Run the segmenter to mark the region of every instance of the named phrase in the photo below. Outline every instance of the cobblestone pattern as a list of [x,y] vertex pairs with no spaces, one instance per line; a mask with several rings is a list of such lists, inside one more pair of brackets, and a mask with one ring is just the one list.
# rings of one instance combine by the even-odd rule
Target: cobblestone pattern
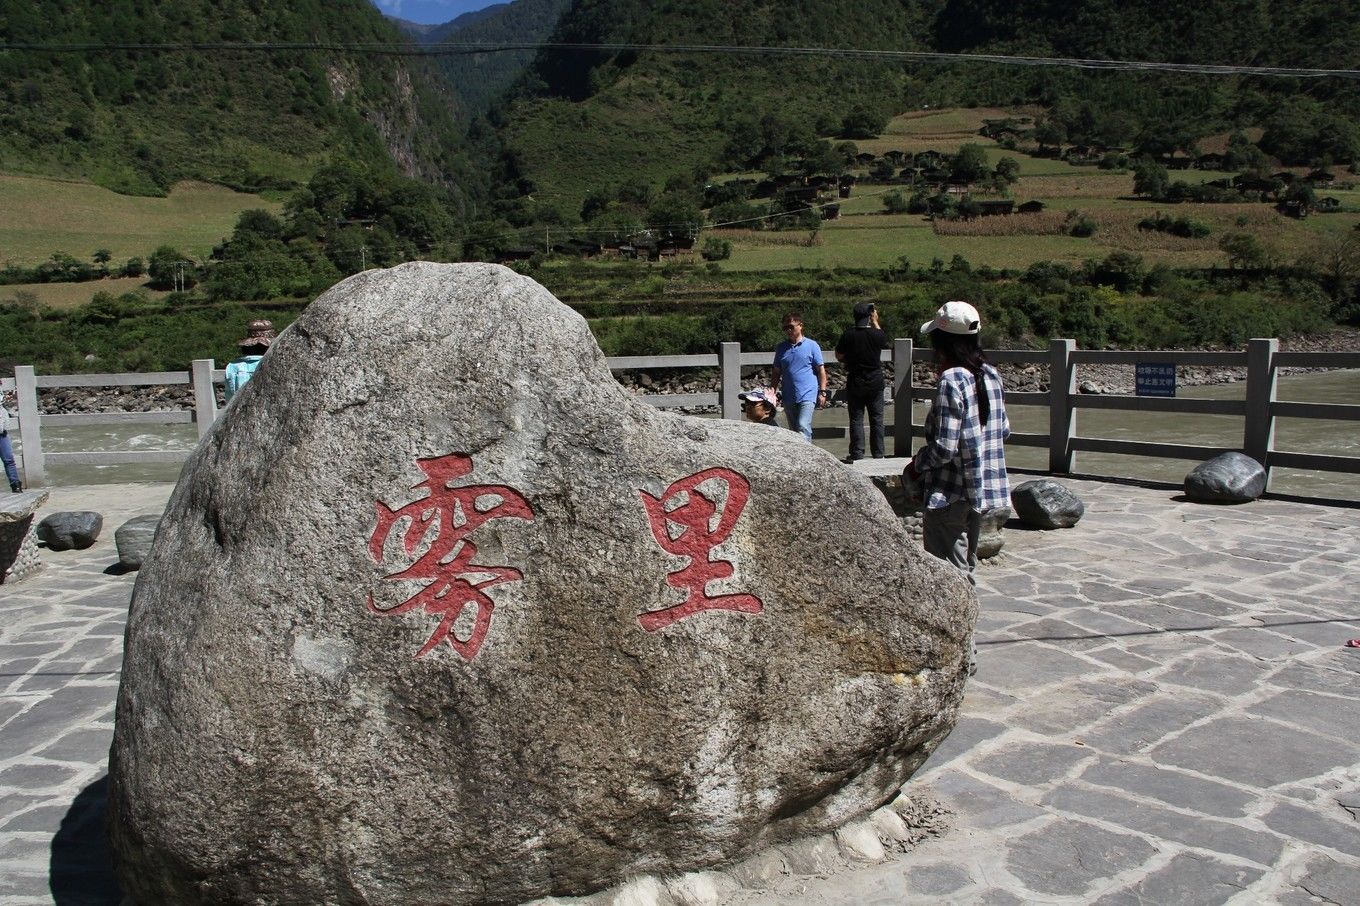
[[[1067,481],[1087,504],[1086,516],[1074,529],[1043,532],[1008,526],[1006,551],[980,568],[979,674],[970,682],[962,720],[908,789],[926,793],[953,809],[950,833],[870,859],[861,845],[743,872],[745,889],[723,893],[722,901],[745,904],[1064,903],[1360,904],[1360,651],[1341,647],[1360,634],[1360,510],[1266,500],[1235,508],[1191,504],[1167,490]],[[0,904],[115,903],[100,819],[125,612],[133,576],[106,573],[118,558],[109,538],[88,550],[44,554],[50,569],[21,586],[0,588]],[[54,492],[53,507],[99,509],[109,521],[161,510],[170,488],[150,485]],[[643,880],[623,893],[654,902],[675,902],[680,889]]]

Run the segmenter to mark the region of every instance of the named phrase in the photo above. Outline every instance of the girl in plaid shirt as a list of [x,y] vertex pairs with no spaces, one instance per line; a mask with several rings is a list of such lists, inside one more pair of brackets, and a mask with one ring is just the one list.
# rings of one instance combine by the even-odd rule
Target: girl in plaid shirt
[[1001,379],[995,368],[988,363],[979,343],[980,319],[975,307],[962,301],[950,301],[938,310],[936,318],[922,326],[921,332],[930,336],[939,373],[937,392],[925,424],[927,441],[907,467],[908,478],[923,480],[925,504],[923,520],[925,550],[962,570],[973,585],[982,513],[1010,504],[1003,445],[1010,432]]

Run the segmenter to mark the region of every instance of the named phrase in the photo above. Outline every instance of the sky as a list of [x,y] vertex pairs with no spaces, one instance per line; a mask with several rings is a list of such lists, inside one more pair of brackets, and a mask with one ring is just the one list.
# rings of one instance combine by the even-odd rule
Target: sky
[[441,24],[456,18],[463,13],[484,8],[496,2],[504,2],[504,0],[371,0],[383,13],[417,23],[428,24]]

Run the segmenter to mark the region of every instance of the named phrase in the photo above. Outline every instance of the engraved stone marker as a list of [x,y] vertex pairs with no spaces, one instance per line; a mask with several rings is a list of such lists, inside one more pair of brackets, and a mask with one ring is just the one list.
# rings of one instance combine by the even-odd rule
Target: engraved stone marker
[[127,892],[140,903],[500,903],[591,892],[639,872],[696,870],[738,859],[773,843],[838,827],[886,803],[951,728],[960,705],[975,598],[955,571],[918,550],[875,487],[788,431],[663,413],[633,399],[615,383],[585,321],[532,281],[499,266],[412,264],[353,276],[323,295],[276,342],[255,375],[187,463],[133,594],[111,764],[110,811],[120,876]]

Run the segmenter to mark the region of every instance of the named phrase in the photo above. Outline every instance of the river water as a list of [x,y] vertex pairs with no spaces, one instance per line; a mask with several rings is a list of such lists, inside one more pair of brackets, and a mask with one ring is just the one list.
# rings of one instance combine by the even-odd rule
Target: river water
[[[1240,447],[1243,423],[1241,417],[1079,410],[1077,425],[1079,436]],[[110,425],[45,429],[43,439],[46,452],[119,451],[192,451],[197,439],[194,425]],[[1277,418],[1275,447],[1280,450],[1360,456],[1360,422]],[[1181,483],[1193,462],[1084,452],[1077,454],[1076,473]],[[1360,371],[1331,371],[1280,377],[1278,397],[1283,400],[1311,402],[1354,403],[1360,400]],[[49,482],[55,485],[177,480],[181,466],[168,464],[108,465],[50,465],[48,471]],[[1360,500],[1360,476],[1275,468],[1270,488],[1272,492],[1346,500]],[[1012,406],[1009,411],[1015,432],[1046,433],[1049,427],[1047,407]],[[1243,399],[1245,383],[1181,388],[1180,397],[1208,399]],[[1046,469],[1047,450],[1014,446],[1006,451],[1010,466],[1025,469]],[[816,425],[843,426],[847,423],[847,409],[835,408],[816,413]],[[841,458],[848,453],[848,441],[841,439],[818,441],[819,445]],[[916,423],[924,418],[924,404],[917,404]]]

